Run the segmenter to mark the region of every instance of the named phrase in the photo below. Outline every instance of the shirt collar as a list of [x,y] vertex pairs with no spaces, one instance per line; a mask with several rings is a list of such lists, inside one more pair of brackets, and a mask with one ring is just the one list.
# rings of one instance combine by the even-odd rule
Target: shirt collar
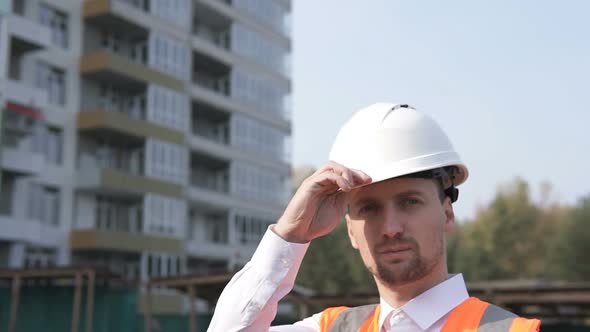
[[381,297],[380,302],[381,308],[379,320],[379,327],[382,328],[385,321],[392,312],[402,311],[408,316],[423,330],[427,329],[469,297],[465,283],[462,274],[455,274],[446,280],[422,293],[399,308],[394,308],[390,305]]

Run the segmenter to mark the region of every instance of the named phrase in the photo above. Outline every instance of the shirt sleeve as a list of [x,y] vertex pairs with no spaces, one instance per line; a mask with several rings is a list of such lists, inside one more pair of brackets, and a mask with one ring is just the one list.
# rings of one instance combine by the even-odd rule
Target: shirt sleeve
[[218,301],[208,332],[232,332],[236,331],[255,332],[267,331],[280,332],[314,332],[318,330],[319,316],[315,315],[289,326],[269,327],[275,317],[279,300],[291,291],[298,271],[309,244],[302,244],[287,242],[272,231],[272,224],[263,237],[251,260],[231,280],[223,291]]

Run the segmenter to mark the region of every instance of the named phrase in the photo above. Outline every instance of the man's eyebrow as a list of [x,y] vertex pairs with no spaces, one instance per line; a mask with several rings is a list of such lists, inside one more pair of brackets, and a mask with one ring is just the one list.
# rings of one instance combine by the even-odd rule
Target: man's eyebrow
[[376,198],[372,196],[369,196],[354,200],[353,199],[350,203],[350,205],[353,206],[363,205],[369,203],[371,203],[377,201],[377,198]]
[[423,196],[427,194],[424,191],[415,189],[410,189],[408,190],[401,191],[399,192],[394,194],[392,197],[405,197],[415,195]]
[[[405,190],[398,192],[397,192],[390,197],[395,198],[401,198],[411,196],[413,195],[424,196],[426,195],[426,192],[422,190],[414,189],[407,189],[409,190]],[[357,206],[378,201],[378,199],[374,196],[367,196],[357,199],[353,199],[349,202],[349,206]]]

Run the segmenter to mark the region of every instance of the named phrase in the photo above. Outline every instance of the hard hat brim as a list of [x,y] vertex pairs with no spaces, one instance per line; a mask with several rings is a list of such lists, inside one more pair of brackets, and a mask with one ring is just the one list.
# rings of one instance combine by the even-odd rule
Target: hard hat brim
[[460,185],[465,182],[469,174],[467,167],[461,161],[457,153],[453,151],[447,151],[426,156],[422,156],[406,160],[393,162],[376,168],[366,167],[360,167],[359,169],[371,177],[372,181],[371,183],[375,183],[398,177],[420,172],[448,166],[456,166],[457,170],[453,182],[455,186]]

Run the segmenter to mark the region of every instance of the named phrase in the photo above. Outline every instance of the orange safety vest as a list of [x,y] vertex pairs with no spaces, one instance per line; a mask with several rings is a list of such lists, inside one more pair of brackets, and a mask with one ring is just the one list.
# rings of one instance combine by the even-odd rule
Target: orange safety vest
[[[527,319],[518,317],[511,313],[474,297],[470,297],[452,310],[446,322],[440,332],[461,332],[503,331],[510,332],[534,332],[539,331],[541,321],[537,319]],[[338,316],[345,311],[351,312],[357,308],[339,307],[329,308],[323,311],[320,320],[320,332],[352,331],[363,332],[379,332],[379,323],[380,305],[374,305],[366,309],[372,309],[365,314],[360,314],[365,317],[358,321],[354,317],[350,317],[337,321]]]

